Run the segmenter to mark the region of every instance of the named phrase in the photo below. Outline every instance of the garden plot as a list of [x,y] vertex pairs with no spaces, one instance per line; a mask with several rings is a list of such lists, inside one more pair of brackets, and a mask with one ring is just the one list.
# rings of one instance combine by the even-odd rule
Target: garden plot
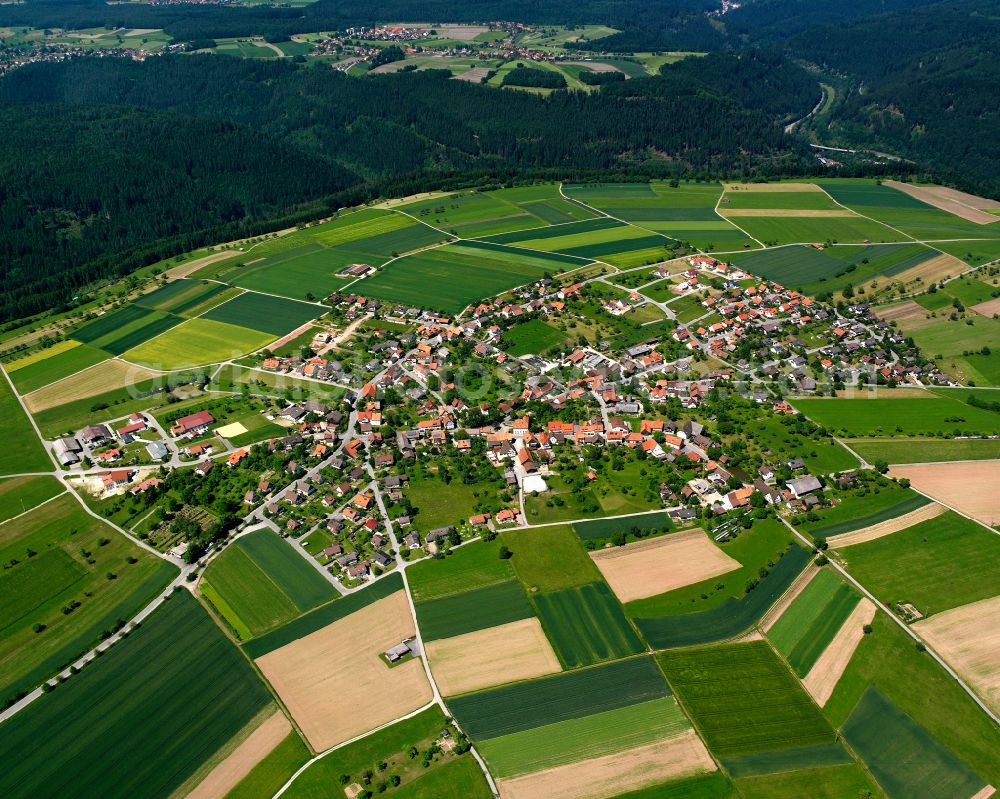
[[664,536],[591,553],[592,558],[620,601],[626,602],[663,593],[726,573],[740,567],[739,563],[731,558],[711,542],[704,532],[699,529]]
[[997,500],[996,489],[1000,484],[1000,461],[984,461],[975,463],[949,463],[904,465],[894,466],[889,473],[893,477],[909,479],[913,487],[938,501],[989,525],[1000,525],[1000,504]]
[[916,623],[913,628],[975,688],[985,702],[996,712],[1000,713],[1000,597],[994,597],[946,611]]
[[537,618],[528,618],[452,637],[425,643],[426,654],[439,689],[446,696],[487,688],[509,682],[534,678],[558,672],[561,668]]
[[405,593],[397,592],[325,627],[260,657],[256,663],[271,684],[314,749],[323,750],[413,711],[430,701],[432,694],[420,659],[416,658],[389,668],[381,656],[383,651],[416,634]]

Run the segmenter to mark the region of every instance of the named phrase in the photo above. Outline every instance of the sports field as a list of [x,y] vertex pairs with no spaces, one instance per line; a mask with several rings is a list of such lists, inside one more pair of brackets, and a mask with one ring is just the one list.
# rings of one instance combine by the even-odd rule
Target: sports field
[[[835,740],[834,731],[793,676],[764,640],[664,653],[657,657],[671,685],[712,752],[723,759],[780,750],[799,750],[816,747],[812,755],[818,758]],[[743,768],[749,768],[749,763],[742,761]]]
[[768,636],[779,653],[783,655],[800,678],[804,678],[833,639],[860,600],[860,595],[850,588],[836,573],[829,569],[823,569],[804,589],[768,631]]
[[410,255],[394,261],[376,275],[354,285],[354,291],[391,302],[439,309],[447,313],[458,313],[468,304],[540,278],[547,273],[555,273],[585,265],[590,259],[529,251],[481,242],[464,241]]
[[534,613],[521,585],[517,580],[511,580],[416,603],[417,618],[424,641],[461,635],[531,617]]
[[124,354],[125,360],[162,370],[175,370],[237,358],[264,346],[274,339],[274,335],[239,326],[205,318],[199,318],[186,321],[172,330]]
[[845,548],[840,553],[850,573],[885,603],[910,602],[926,615],[947,610],[995,595],[1000,579],[1000,537],[952,511],[879,539]]
[[0,756],[6,765],[0,774],[0,792],[11,798],[50,795],[86,797],[167,797],[271,702],[271,696],[249,665],[187,591],[180,591],[103,657],[0,727]]
[[890,799],[908,799],[918,795],[923,799],[953,799],[957,797],[974,797],[988,783],[875,688],[869,687],[843,727],[844,737],[859,755]]
[[0,451],[0,474],[15,474],[27,471],[50,471],[54,468],[29,420],[4,376],[0,375],[0,415],[4,419],[5,445]]
[[201,586],[202,593],[216,608],[240,639],[246,639],[271,629],[336,596],[336,589],[285,541],[269,530],[258,530],[243,536],[230,546],[206,568]]
[[68,492],[0,526],[0,561],[9,565],[0,576],[0,604],[4,609],[4,626],[0,634],[0,696],[5,697],[34,686],[71,662],[99,641],[102,633],[134,615],[177,575],[176,567],[138,547],[97,518],[90,516]]
[[625,615],[617,599],[604,581],[533,596],[533,600],[544,629],[564,667],[574,668],[614,658],[624,657],[642,652],[643,645]]

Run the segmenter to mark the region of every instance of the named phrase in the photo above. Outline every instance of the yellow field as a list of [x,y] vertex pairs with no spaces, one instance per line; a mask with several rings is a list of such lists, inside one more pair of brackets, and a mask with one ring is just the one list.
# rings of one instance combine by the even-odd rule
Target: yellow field
[[109,359],[68,377],[25,395],[24,400],[29,410],[34,413],[114,389],[129,386],[156,376],[158,372],[139,365],[128,364],[118,359]]
[[70,350],[80,346],[80,342],[71,339],[67,339],[51,346],[26,356],[10,362],[5,365],[8,372],[14,372],[22,368]]

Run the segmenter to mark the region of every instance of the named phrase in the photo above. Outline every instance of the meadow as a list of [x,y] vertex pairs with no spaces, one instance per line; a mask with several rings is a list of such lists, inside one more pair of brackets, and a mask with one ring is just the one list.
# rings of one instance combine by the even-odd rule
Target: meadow
[[848,797],[865,797],[882,795],[862,767],[853,763],[741,778],[735,781],[742,799],[800,799],[805,796],[815,799],[844,799]]
[[541,592],[552,592],[600,581],[600,574],[596,567],[583,549],[579,539],[570,526],[559,525],[535,529],[508,530],[501,533],[501,539],[512,553],[511,562],[518,577],[528,590],[536,589]]
[[436,308],[448,313],[457,313],[471,303],[538,279],[548,273],[554,273],[585,265],[589,260],[547,253],[533,252],[482,242],[462,241],[403,257],[393,262],[377,274],[355,285],[355,290],[362,294],[395,303]]
[[966,435],[1000,435],[1000,415],[987,410],[973,407],[955,399],[928,394],[926,398],[917,397],[866,399],[807,399],[795,400],[795,406],[815,422],[833,431],[856,437],[887,435],[917,436],[921,435],[934,436],[945,432]]
[[4,419],[5,445],[0,451],[0,474],[15,474],[27,471],[49,471],[53,469],[53,464],[38,438],[28,418],[6,380],[0,375],[0,418]]
[[652,656],[642,656],[613,662],[455,697],[449,701],[450,708],[466,733],[476,741],[491,739],[566,720],[575,719],[664,697],[671,693]]
[[417,618],[423,639],[427,641],[455,636],[504,624],[533,616],[533,611],[519,582],[512,580],[415,603]]
[[176,370],[233,359],[261,348],[274,339],[274,335],[206,318],[190,319],[170,331],[129,351],[124,356],[126,360],[163,370]]
[[538,319],[535,319],[515,326],[504,333],[504,340],[508,343],[505,348],[508,353],[515,357],[519,357],[530,354],[541,354],[551,347],[562,344],[566,340],[566,335],[558,329]]
[[16,563],[0,576],[0,603],[4,608],[4,626],[0,634],[0,695],[6,696],[34,687],[97,643],[103,633],[133,616],[176,576],[177,568],[140,548],[98,519],[87,513],[68,492],[0,526],[0,559],[4,564]]
[[458,526],[467,521],[470,516],[476,513],[477,495],[484,489],[480,485],[463,483],[456,480],[447,483],[433,475],[412,478],[406,483],[405,492],[413,508],[412,518],[414,529],[424,533],[436,528],[449,525]]
[[1000,579],[1000,539],[980,525],[949,510],[942,515],[875,540],[844,548],[839,553],[851,574],[884,602],[910,601],[925,615],[953,608],[995,595]]
[[826,243],[840,244],[855,243],[878,243],[899,242],[903,236],[878,222],[859,216],[809,217],[775,215],[771,217],[765,216],[741,216],[732,220],[751,236],[767,245]]
[[869,687],[843,727],[843,735],[871,771],[890,799],[905,799],[917,795],[925,799],[950,799],[961,796],[973,797],[988,784],[911,718],[873,687]]
[[481,744],[479,749],[494,775],[500,778],[542,770],[564,764],[611,754],[675,735],[689,728],[689,723],[673,697],[667,696],[573,719],[557,722],[491,739]]
[[900,464],[930,462],[988,459],[1000,459],[1000,439],[943,439],[921,438],[897,439],[848,439],[844,442],[869,463],[874,463],[881,460],[891,464]]
[[757,622],[787,589],[809,561],[811,554],[801,547],[792,545],[751,591],[738,599],[731,597],[709,610],[677,616],[633,617],[634,622],[645,639],[656,649],[710,643],[728,638],[744,631]]
[[637,654],[643,650],[643,646],[624,613],[618,601],[605,582],[598,582],[534,596],[533,600],[544,629],[560,661],[565,668],[575,668],[614,658]]
[[102,350],[68,339],[53,346],[21,359],[5,364],[10,377],[19,392],[25,394],[81,371],[106,359],[109,355]]
[[841,498],[841,502],[832,509],[819,511],[820,520],[802,525],[813,537],[828,537],[865,528],[910,512],[930,502],[928,498],[907,489],[892,491],[884,488],[878,493],[873,492],[861,497],[848,494]]
[[243,536],[223,551],[205,570],[201,590],[239,637],[244,640],[267,631],[336,596],[337,590],[287,543],[269,530],[258,530]]
[[827,745],[835,743],[834,731],[794,677],[764,640],[664,653],[656,656],[671,686],[711,751],[725,762],[726,758],[783,750],[794,750],[817,747],[813,754],[821,757]]
[[402,588],[402,576],[396,572],[377,580],[363,591],[353,593],[333,600],[243,644],[243,649],[252,659],[256,660],[267,654],[349,616],[353,613],[391,595]]
[[830,569],[823,569],[816,575],[783,613],[768,632],[768,637],[800,678],[805,677],[860,600],[860,596]]
[[247,662],[188,593],[180,590],[128,637],[82,671],[0,727],[0,757],[6,765],[0,776],[0,792],[10,798],[49,795],[88,797],[168,797],[271,702],[271,696]]
[[40,476],[25,476],[0,479],[0,523],[26,512],[58,495],[65,490],[64,485],[54,477]]
[[214,308],[199,318],[246,328],[276,337],[285,334],[324,313],[326,309],[321,306],[253,292],[246,292]]
[[417,603],[503,582],[515,577],[511,561],[499,558],[500,538],[489,542],[476,542],[452,549],[443,560],[429,559],[415,564],[406,570],[412,596]]

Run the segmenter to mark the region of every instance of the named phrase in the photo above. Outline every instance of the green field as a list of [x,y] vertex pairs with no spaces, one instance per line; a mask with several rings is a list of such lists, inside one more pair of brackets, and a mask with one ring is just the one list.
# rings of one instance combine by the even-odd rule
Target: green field
[[635,531],[662,532],[670,532],[673,526],[665,511],[655,511],[650,513],[623,518],[599,519],[576,523],[572,525],[574,531],[583,541],[592,540],[603,540],[609,538],[618,532],[631,533]]
[[361,591],[355,592],[329,602],[244,644],[243,649],[252,659],[257,659],[292,642],[319,630],[375,602],[388,596],[402,588],[402,576],[396,572],[380,579]]
[[822,512],[819,523],[809,523],[804,525],[813,537],[828,537],[864,528],[911,512],[929,503],[930,499],[911,490],[893,491],[883,491],[879,494],[871,493],[864,497],[845,496],[840,504],[826,512]]
[[424,641],[451,637],[512,622],[533,616],[533,611],[519,582],[513,579],[491,585],[416,603],[417,618]]
[[274,337],[286,334],[324,313],[326,309],[318,305],[252,292],[246,292],[214,308],[203,315],[202,319],[212,320],[257,331]]
[[177,575],[176,567],[134,545],[131,541],[90,514],[68,493],[0,526],[0,561],[6,565],[0,580],[0,604],[4,609],[4,621],[0,636],[0,694],[1,698],[32,688],[79,656],[99,641],[102,633],[131,618]]
[[[438,738],[445,725],[445,719],[440,709],[435,706],[339,749],[311,764],[295,781],[284,795],[292,799],[329,799],[335,792],[343,795],[340,776],[348,775],[351,782],[362,782],[364,773],[370,769],[376,776],[372,785],[394,774],[401,777],[401,785],[386,792],[386,796],[401,796],[410,799],[461,799],[466,796],[472,799],[488,799],[490,794],[482,773],[470,755],[437,759],[427,768],[423,768],[420,760],[410,758],[407,753],[412,745],[423,752]],[[377,768],[379,763],[387,764],[384,770]]]
[[830,569],[822,569],[783,613],[767,634],[777,650],[782,654],[800,678],[804,678],[834,637],[860,600],[860,596]]
[[741,799],[801,799],[805,797],[812,799],[852,799],[871,796],[878,797],[882,796],[862,767],[852,763],[737,779],[736,783]]
[[667,696],[670,692],[652,657],[636,657],[533,680],[525,681],[452,698],[448,702],[457,720],[469,736],[478,741],[495,738],[570,719],[575,719]]
[[679,779],[618,795],[613,799],[733,799],[736,795],[732,784],[726,775],[720,771]]
[[726,639],[744,631],[757,622],[792,583],[810,559],[810,553],[801,547],[792,545],[754,589],[739,599],[731,597],[709,610],[677,616],[633,617],[636,625],[645,639],[656,649],[708,643]]
[[511,560],[517,575],[526,588],[549,592],[583,585],[601,580],[600,573],[584,550],[571,527],[559,525],[532,529],[508,530],[503,532],[501,538],[513,554]]
[[20,360],[11,362],[6,365],[12,381],[19,392],[25,394],[80,371],[107,359],[108,355],[105,351],[71,340],[67,340]]
[[510,355],[517,357],[529,354],[540,354],[552,347],[563,343],[567,336],[556,328],[538,319],[535,319],[515,326],[504,334],[504,340],[508,343],[505,348]]
[[309,751],[297,733],[293,731],[262,760],[255,765],[250,771],[230,792],[225,795],[225,799],[270,799],[310,757]]
[[271,702],[271,695],[241,655],[188,593],[181,590],[106,655],[0,727],[0,758],[6,764],[0,775],[0,792],[7,797],[71,796],[84,797],[167,797]]
[[189,320],[164,334],[127,352],[124,359],[162,370],[175,370],[237,358],[264,346],[273,340],[275,336],[247,328],[203,318]]
[[949,510],[942,515],[875,540],[844,548],[839,553],[850,573],[885,603],[909,601],[926,615],[946,610],[996,595],[1000,579],[1000,538],[980,525]]
[[136,304],[130,304],[118,310],[107,313],[75,330],[71,335],[76,340],[114,355],[118,355],[153,338],[179,324],[183,320],[179,316],[146,308]]
[[929,394],[925,397],[862,399],[803,399],[794,401],[795,406],[815,422],[833,431],[839,431],[853,437],[892,435],[915,436],[939,436],[943,433],[954,433],[962,435],[1000,435],[1000,414],[968,405],[960,400]]
[[623,612],[620,604],[605,582],[599,582],[536,595],[533,600],[543,627],[560,661],[565,668],[574,668],[614,658],[620,658],[641,652],[644,647]]
[[872,242],[877,243],[899,242],[905,237],[878,222],[859,216],[831,217],[799,217],[779,216],[767,217],[741,216],[731,220],[751,236],[768,245],[823,243],[830,242],[837,244]]
[[585,265],[590,259],[568,257],[555,254],[528,251],[482,242],[465,241],[458,244],[451,244],[400,258],[372,277],[355,284],[354,289],[362,294],[395,303],[435,308],[448,313],[457,313],[469,304],[541,278],[547,273],[554,273]]
[[869,463],[874,463],[882,460],[890,464],[989,459],[1000,459],[1000,439],[932,439],[928,438],[888,439],[849,439],[844,442]]
[[26,476],[0,479],[0,522],[6,521],[37,506],[63,492],[66,487],[54,477],[40,476]]
[[750,642],[664,653],[657,656],[671,686],[711,751],[718,757],[724,758],[784,750],[796,750],[815,747],[818,754],[835,741],[834,731],[804,690],[765,641]]
[[227,289],[225,285],[216,281],[192,280],[182,278],[166,284],[155,290],[136,299],[134,304],[158,310],[166,311],[183,316],[200,307]]
[[413,508],[412,520],[414,528],[420,532],[425,533],[433,529],[445,526],[460,526],[476,513],[477,494],[483,489],[480,485],[453,480],[448,484],[435,476],[415,477],[406,483],[405,493]]
[[241,537],[210,563],[203,574],[202,591],[240,638],[244,639],[261,634],[336,596],[337,590],[287,543],[269,530],[258,530]]
[[690,724],[672,695],[578,718],[561,721],[491,739],[481,744],[480,751],[495,777],[504,778],[537,771],[568,763],[609,755],[676,735],[689,728]]
[[489,542],[476,542],[451,550],[444,560],[428,559],[415,564],[407,569],[407,577],[414,601],[420,602],[502,582],[515,577],[511,561],[499,558],[500,539]]
[[953,799],[957,797],[972,797],[988,783],[971,770],[949,750],[874,687],[869,687],[843,727],[843,735],[873,774],[890,799],[908,799],[917,795],[924,799]]

